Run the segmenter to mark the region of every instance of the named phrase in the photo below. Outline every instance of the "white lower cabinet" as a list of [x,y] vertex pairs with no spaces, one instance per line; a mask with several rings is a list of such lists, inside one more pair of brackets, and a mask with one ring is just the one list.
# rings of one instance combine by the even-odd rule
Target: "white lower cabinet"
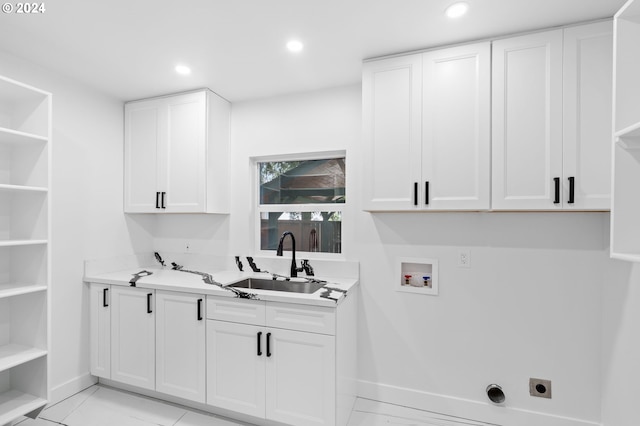
[[146,389],[155,389],[155,334],[154,291],[130,287],[112,286],[111,294],[111,379],[120,382]]
[[194,401],[204,403],[206,382],[205,369],[205,300],[203,295],[96,284],[90,284],[90,370],[92,375]]
[[345,426],[355,399],[356,368],[355,351],[356,299],[354,294],[336,308],[249,300],[185,293],[91,283],[90,288],[91,374],[115,382],[155,392],[149,394],[160,398],[165,394],[281,424],[300,426]]
[[324,426],[345,425],[347,418],[337,414],[339,392],[337,386],[338,366],[336,354],[338,338],[337,309],[314,306],[302,306],[293,304],[232,299],[208,296],[207,305],[207,404],[280,423],[299,426]]
[[204,403],[206,382],[205,371],[205,332],[204,299],[203,295],[163,291],[157,290],[156,298],[156,391],[190,400]]
[[264,328],[248,324],[243,324],[221,321],[207,320],[207,404],[257,417],[265,417],[265,369]]
[[295,425],[333,425],[335,413],[333,401],[335,390],[335,338],[331,336],[221,321],[209,320],[207,325],[208,365],[207,375],[208,387],[208,404],[258,417]]
[[110,348],[111,340],[111,314],[110,297],[111,285],[91,284],[89,296],[90,306],[90,373],[95,376],[109,379],[111,376],[111,352]]
[[270,340],[270,351],[266,355],[266,385],[265,389],[266,407],[265,418],[293,425],[335,425],[335,369],[336,361],[334,336],[279,329],[267,330],[266,338]]

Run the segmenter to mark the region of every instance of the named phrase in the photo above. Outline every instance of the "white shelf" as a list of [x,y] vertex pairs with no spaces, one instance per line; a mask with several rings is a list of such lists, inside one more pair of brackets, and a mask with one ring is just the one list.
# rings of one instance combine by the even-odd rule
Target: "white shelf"
[[47,404],[47,400],[36,396],[14,390],[11,390],[0,394],[0,425],[6,424],[24,415],[40,408]]
[[0,299],[38,292],[47,291],[47,285],[34,284],[14,283],[9,284],[0,284]]
[[611,252],[610,254],[610,258],[614,259],[627,261],[634,262],[640,262],[640,254],[622,253],[615,252]]
[[36,143],[45,143],[49,140],[46,137],[34,134],[10,129],[2,127],[0,127],[0,143],[13,144]]
[[48,243],[47,240],[37,239],[33,240],[6,240],[0,241],[0,247],[22,246],[33,245],[45,245]]
[[25,363],[47,355],[47,351],[43,349],[30,347],[17,344],[8,344],[0,347],[0,371],[4,371]]
[[623,148],[629,150],[636,150],[640,149],[640,122],[619,131],[614,134],[615,142]]
[[26,84],[0,75],[0,98],[12,103],[25,102],[30,102],[35,103],[44,100],[50,96],[50,93]]
[[628,0],[619,10],[615,15],[615,19],[623,19],[635,21],[640,21],[640,3],[633,0]]
[[48,192],[48,188],[44,187],[32,186],[18,185],[0,184],[0,191],[17,192],[39,192],[44,193]]
[[51,122],[52,94],[0,76],[0,176],[0,202],[2,221],[0,229],[0,318],[0,426],[30,414],[36,415],[46,404],[49,391],[48,350],[49,346],[51,257],[49,243],[51,236]]

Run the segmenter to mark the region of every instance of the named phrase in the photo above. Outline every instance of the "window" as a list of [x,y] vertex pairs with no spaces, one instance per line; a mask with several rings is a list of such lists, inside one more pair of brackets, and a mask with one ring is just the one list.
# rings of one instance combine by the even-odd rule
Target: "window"
[[[330,253],[337,254],[342,253],[342,221],[345,202],[345,156],[341,155],[322,158],[304,159],[295,158],[279,161],[257,161],[258,188],[259,250],[276,251],[282,233],[288,231],[292,232],[295,238],[297,252]],[[284,243],[284,250],[291,250],[292,242],[288,237]]]

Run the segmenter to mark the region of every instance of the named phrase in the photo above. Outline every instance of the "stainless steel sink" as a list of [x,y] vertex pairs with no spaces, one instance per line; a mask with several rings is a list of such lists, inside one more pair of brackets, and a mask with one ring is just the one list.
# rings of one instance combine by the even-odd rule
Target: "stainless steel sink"
[[249,278],[230,285],[228,287],[262,290],[279,291],[310,294],[324,287],[325,283],[311,282],[277,280],[253,278]]

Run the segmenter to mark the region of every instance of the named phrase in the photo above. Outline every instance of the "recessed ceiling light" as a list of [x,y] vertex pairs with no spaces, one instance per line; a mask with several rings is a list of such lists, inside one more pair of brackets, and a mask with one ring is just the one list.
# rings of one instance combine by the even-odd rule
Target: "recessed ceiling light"
[[454,19],[463,16],[468,11],[469,5],[465,2],[459,2],[451,5],[447,8],[445,14],[446,12],[447,17]]
[[188,66],[182,65],[176,65],[175,70],[178,74],[183,75],[187,75],[191,74],[191,70]]
[[298,40],[292,40],[288,42],[286,46],[289,51],[295,53],[301,52],[302,51],[304,47],[303,43]]

